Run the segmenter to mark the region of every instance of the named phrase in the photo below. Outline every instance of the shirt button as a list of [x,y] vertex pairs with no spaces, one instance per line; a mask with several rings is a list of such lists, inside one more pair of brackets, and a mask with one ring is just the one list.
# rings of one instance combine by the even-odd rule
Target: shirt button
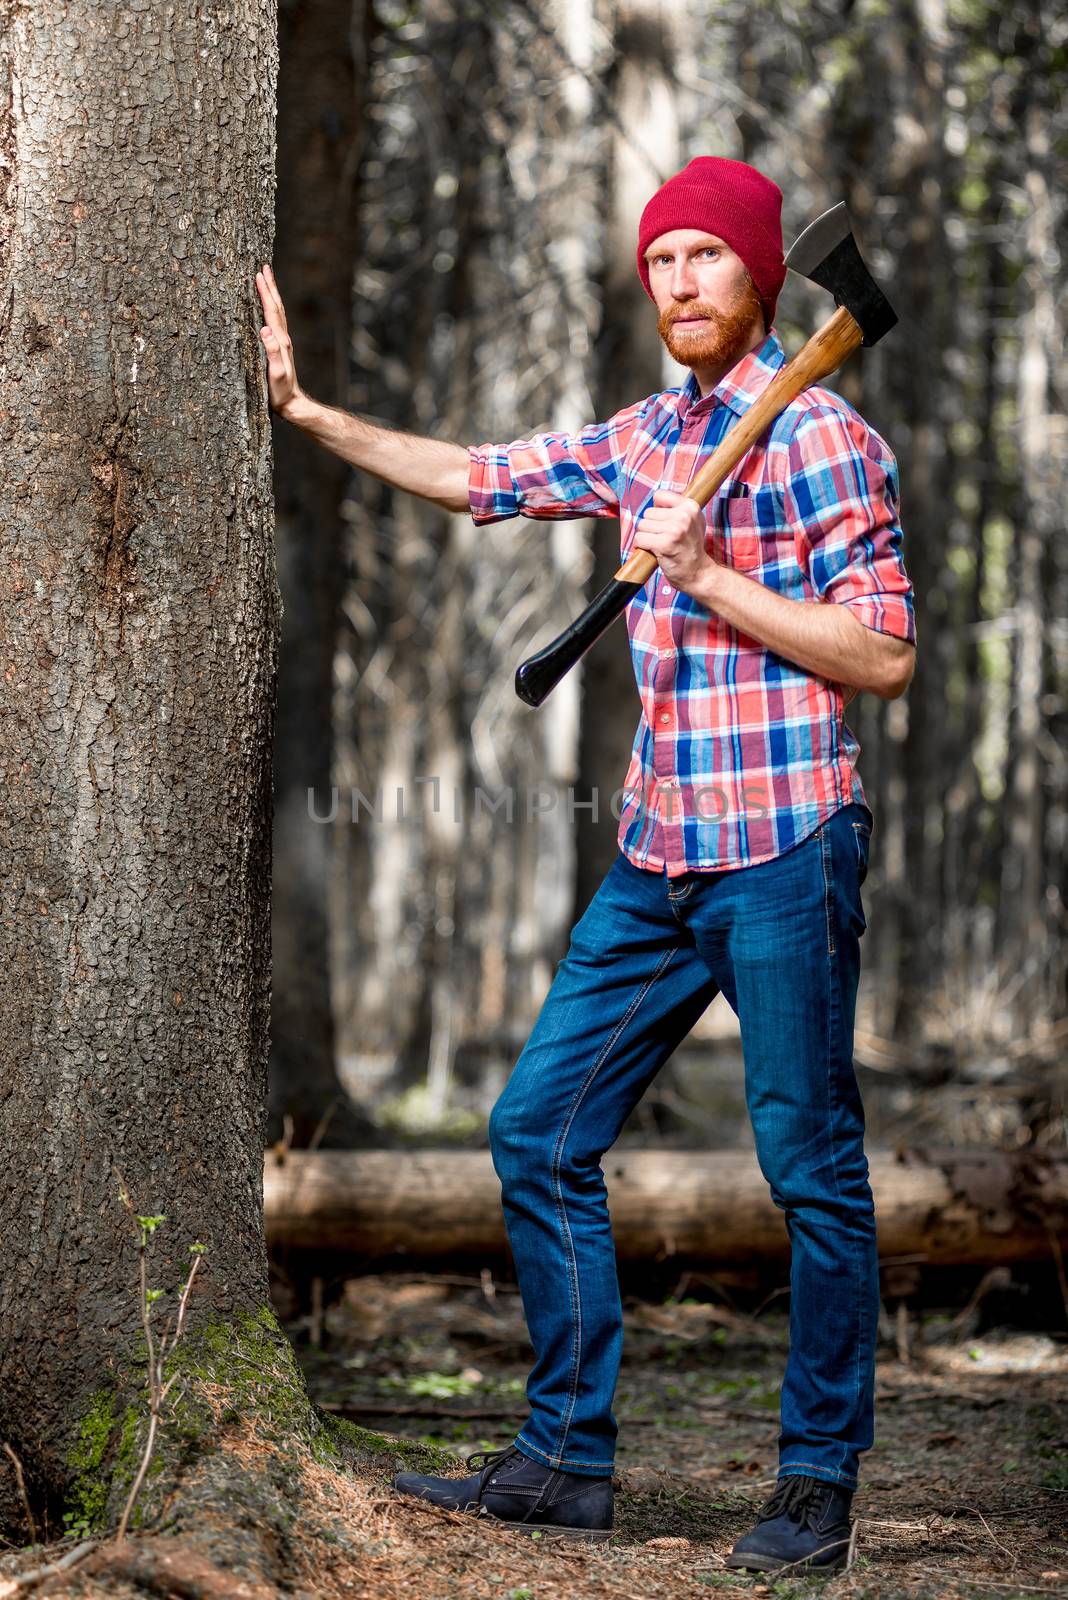
[[665,584],[664,583],[662,592],[666,595],[671,595],[673,592],[671,585]]
[[660,722],[663,724],[668,724],[671,719],[669,713],[663,713],[660,717]]

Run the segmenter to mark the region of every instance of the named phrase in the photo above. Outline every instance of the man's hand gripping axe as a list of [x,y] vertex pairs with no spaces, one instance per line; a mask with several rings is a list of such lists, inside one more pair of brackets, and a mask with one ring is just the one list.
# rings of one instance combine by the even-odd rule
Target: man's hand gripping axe
[[[844,202],[820,215],[800,236],[785,257],[786,267],[830,290],[838,309],[785,367],[733,427],[686,489],[686,496],[704,507],[757,439],[800,392],[834,372],[858,346],[872,347],[898,320],[861,257]],[[533,707],[540,706],[554,687],[629,603],[657,568],[653,554],[641,549],[634,551],[578,619],[542,651],[519,664],[515,680],[517,696]]]

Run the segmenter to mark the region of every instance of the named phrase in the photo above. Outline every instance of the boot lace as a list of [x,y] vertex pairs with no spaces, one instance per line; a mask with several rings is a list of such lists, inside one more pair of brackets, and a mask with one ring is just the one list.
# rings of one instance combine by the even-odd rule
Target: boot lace
[[477,1451],[470,1454],[466,1457],[466,1463],[470,1468],[482,1469],[482,1482],[484,1483],[493,1470],[511,1457],[522,1455],[513,1445],[496,1451]]
[[824,1509],[828,1486],[819,1480],[799,1475],[791,1475],[782,1479],[770,1497],[758,1512],[758,1522],[770,1520],[781,1515],[787,1515],[801,1526],[817,1533],[816,1523]]

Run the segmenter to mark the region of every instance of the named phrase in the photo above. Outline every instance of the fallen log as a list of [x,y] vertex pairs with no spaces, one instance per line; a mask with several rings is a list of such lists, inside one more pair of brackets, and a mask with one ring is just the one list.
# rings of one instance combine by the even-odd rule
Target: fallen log
[[[498,1179],[487,1151],[425,1150],[268,1152],[265,1165],[265,1202],[268,1243],[292,1248],[357,1253],[364,1257],[499,1257],[507,1253]],[[906,1257],[920,1264],[990,1264],[1047,1258],[1062,1266],[1068,1247],[1068,1152],[916,1150],[868,1155],[881,1260]],[[629,1151],[608,1154],[603,1163],[617,1254],[622,1261],[676,1256],[724,1262],[782,1259],[789,1252],[784,1215],[773,1204],[753,1153],[732,1151]]]

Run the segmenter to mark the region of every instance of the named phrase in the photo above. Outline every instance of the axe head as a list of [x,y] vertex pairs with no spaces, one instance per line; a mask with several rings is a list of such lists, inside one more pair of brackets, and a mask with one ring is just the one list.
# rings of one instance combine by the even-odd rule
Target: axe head
[[862,346],[873,346],[899,320],[861,257],[845,203],[839,203],[822,214],[805,229],[785,256],[786,267],[830,291],[837,305],[846,307],[862,330]]

